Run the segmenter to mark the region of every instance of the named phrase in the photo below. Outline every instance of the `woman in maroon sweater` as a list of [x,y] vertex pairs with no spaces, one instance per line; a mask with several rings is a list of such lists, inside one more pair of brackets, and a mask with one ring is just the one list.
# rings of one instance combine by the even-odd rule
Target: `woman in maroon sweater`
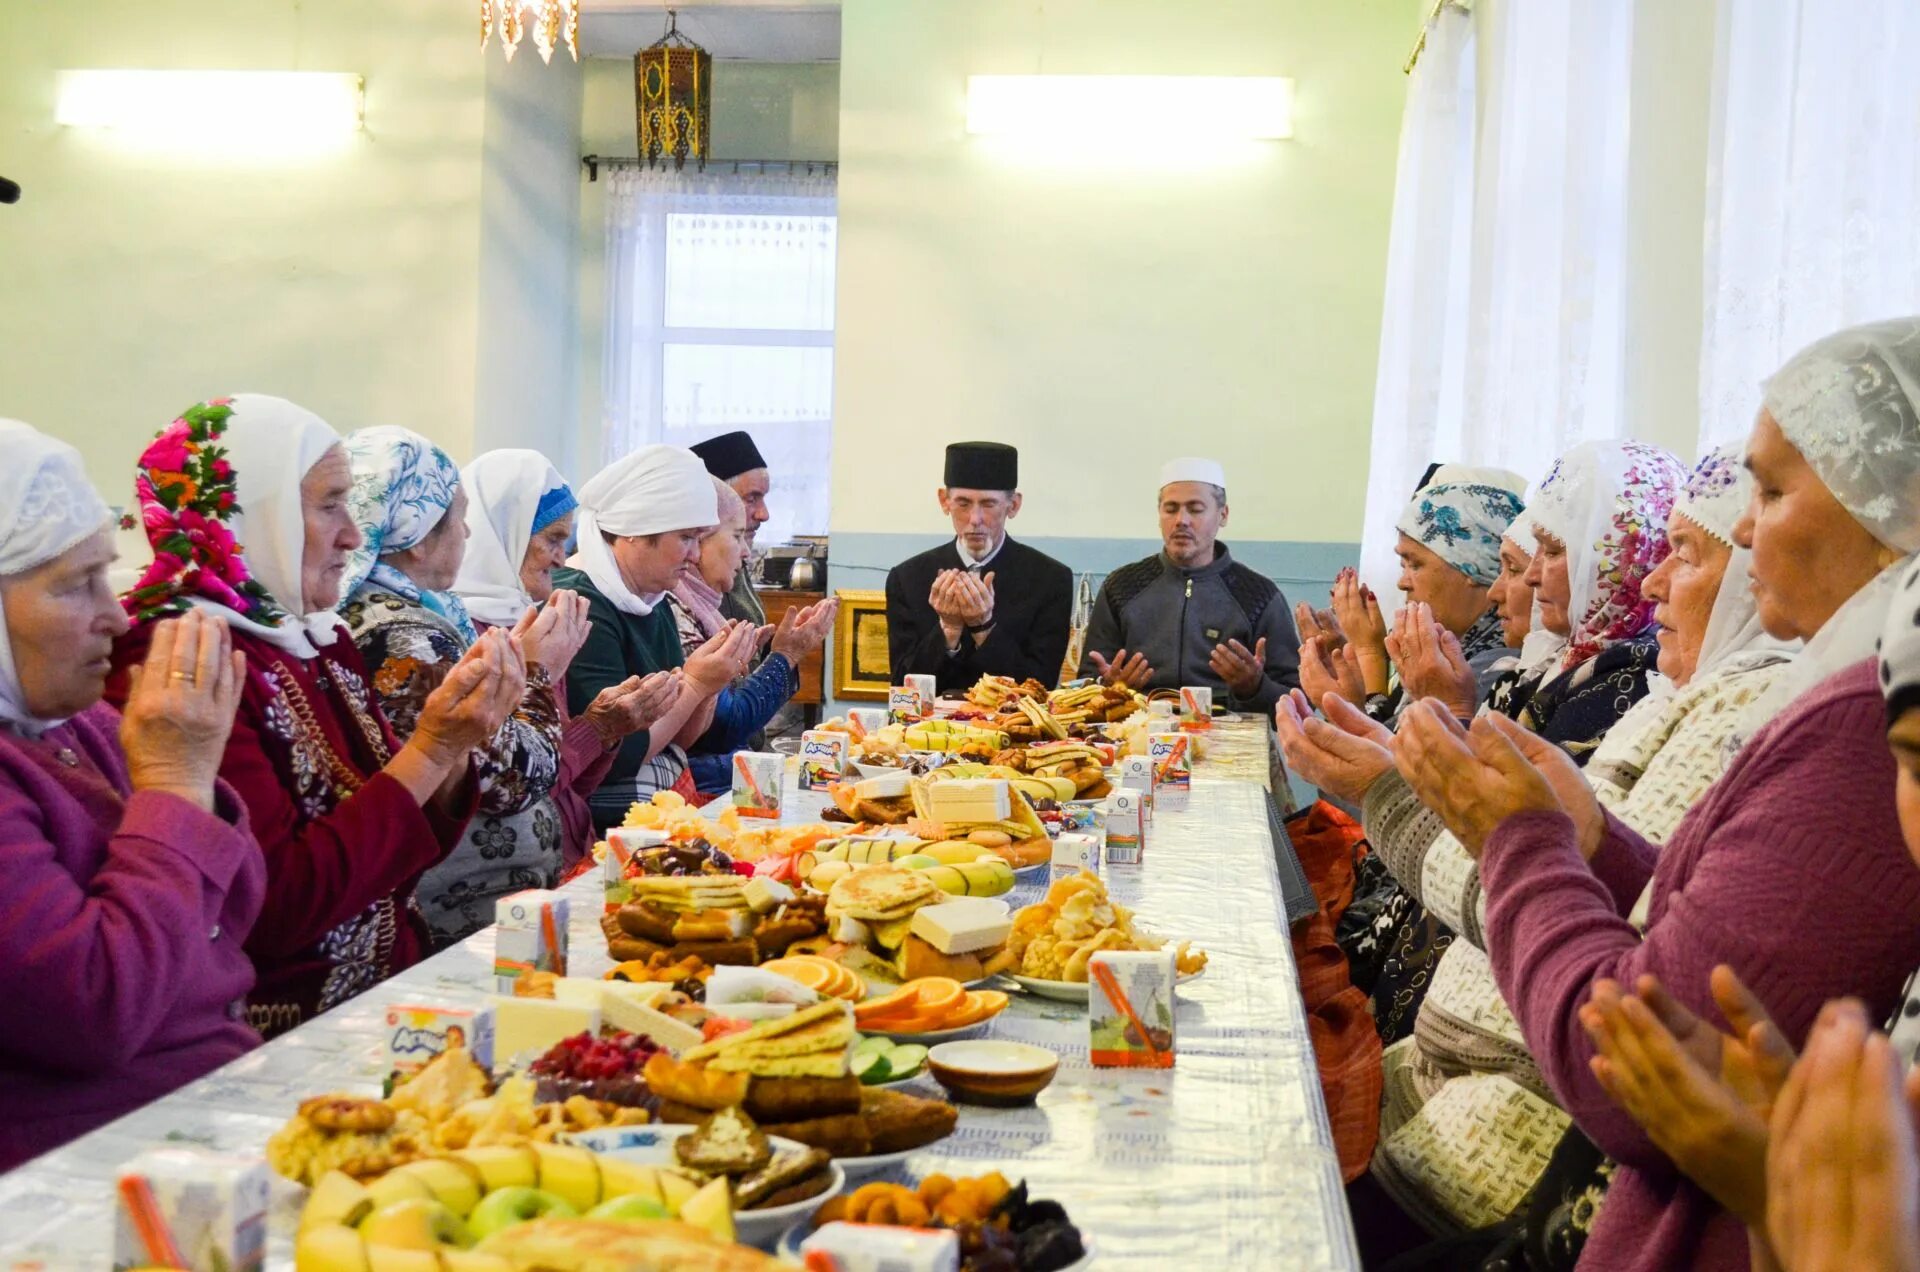
[[415,735],[399,746],[368,684],[357,652],[334,612],[347,558],[360,539],[346,505],[350,469],[337,433],[311,413],[279,398],[241,395],[194,406],[159,435],[141,458],[136,486],[156,560],[123,601],[136,626],[116,644],[112,693],[124,697],[123,669],[144,659],[157,617],[203,608],[225,618],[247,666],[241,701],[220,772],[244,802],[267,867],[265,904],[246,946],[258,975],[247,1018],[265,1036],[283,1033],[417,961],[425,945],[412,893],[419,876],[454,846],[476,802],[467,756],[497,730],[522,695],[526,673],[517,645],[503,632],[482,639],[428,700]]
[[[1588,1023],[1590,999],[1655,976],[1681,1013],[1709,1014],[1713,968],[1726,963],[1770,1006],[1785,1038],[1800,1040],[1827,999],[1853,992],[1876,1014],[1890,1010],[1920,953],[1920,880],[1902,840],[1873,648],[1920,528],[1920,320],[1898,320],[1844,331],[1801,352],[1769,382],[1746,457],[1757,489],[1735,538],[1750,549],[1758,615],[1771,636],[1808,641],[1793,671],[1751,710],[1747,745],[1661,851],[1599,809],[1568,757],[1498,720],[1482,720],[1466,735],[1445,711],[1423,703],[1395,739],[1396,760],[1410,783],[1480,860],[1492,968],[1547,1082],[1592,1141],[1620,1164],[1581,1260],[1594,1268],[1748,1268],[1748,1227],[1765,1223],[1765,1191],[1738,1170],[1695,1181],[1674,1166],[1696,1148],[1651,1135],[1611,1099]],[[1766,1121],[1756,1113],[1719,1136],[1720,1161],[1735,1163],[1765,1149]],[[1653,898],[1644,934],[1625,917],[1650,878]]]

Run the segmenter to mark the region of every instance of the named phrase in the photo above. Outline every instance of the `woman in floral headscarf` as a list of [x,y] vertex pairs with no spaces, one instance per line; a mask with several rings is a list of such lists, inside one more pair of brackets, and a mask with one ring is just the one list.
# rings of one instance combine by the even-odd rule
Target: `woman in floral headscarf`
[[[588,632],[584,603],[571,593],[558,593],[539,607],[522,607],[512,628],[527,662],[527,691],[507,724],[472,755],[479,791],[478,811],[455,850],[423,876],[415,895],[436,946],[449,945],[493,923],[497,899],[528,888],[550,888],[559,881],[565,861],[582,857],[587,844],[563,841],[563,820],[551,797],[557,787],[611,762],[611,749],[645,720],[629,721],[608,702],[596,702],[578,721],[567,721],[554,690]],[[373,687],[397,736],[411,737],[431,692],[477,639],[475,626],[455,589],[469,535],[468,496],[453,460],[419,434],[396,426],[357,430],[346,441],[353,477],[350,506],[364,541],[349,560],[342,614],[371,674]]]
[[[1844,330],[1801,351],[1770,381],[1745,454],[1756,490],[1732,537],[1747,549],[1759,622],[1774,638],[1807,641],[1796,661],[1743,714],[1735,737],[1751,734],[1721,779],[1694,805],[1662,848],[1623,820],[1576,777],[1568,758],[1495,721],[1477,721],[1471,734],[1422,707],[1394,740],[1399,768],[1475,858],[1486,899],[1485,932],[1493,973],[1550,1090],[1595,1145],[1619,1163],[1582,1260],[1601,1267],[1746,1269],[1749,1231],[1765,1228],[1765,1206],[1766,1084],[1719,1089],[1706,1108],[1635,1118],[1635,1089],[1615,1082],[1626,1062],[1605,1022],[1610,1013],[1673,1031],[1708,1090],[1756,1036],[1721,963],[1768,1005],[1781,1039],[1797,1044],[1826,1000],[1852,993],[1878,1018],[1890,1011],[1920,953],[1920,886],[1896,818],[1896,779],[1873,648],[1896,595],[1902,566],[1920,546],[1920,318]],[[1651,884],[1643,932],[1631,912]],[[1713,1028],[1726,1003],[1734,1036]],[[1620,1006],[1624,986],[1645,1002]]]
[[266,861],[266,899],[246,946],[259,978],[248,1000],[248,1019],[265,1035],[280,1033],[363,991],[418,959],[427,944],[411,895],[418,878],[456,845],[475,803],[468,754],[496,732],[524,693],[524,666],[516,643],[505,634],[481,642],[428,698],[412,736],[403,747],[393,735],[334,607],[350,555],[362,542],[348,510],[350,468],[338,435],[314,414],[276,397],[241,395],[196,405],[163,431],[142,457],[135,485],[155,559],[123,602],[135,625],[116,645],[110,696],[125,701],[125,669],[144,658],[158,619],[196,609],[223,617],[246,664],[245,684],[220,773],[243,800]]

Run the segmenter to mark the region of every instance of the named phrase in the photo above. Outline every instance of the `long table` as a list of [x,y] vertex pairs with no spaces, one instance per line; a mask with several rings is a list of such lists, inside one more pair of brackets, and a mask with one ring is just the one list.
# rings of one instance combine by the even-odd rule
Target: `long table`
[[[1181,988],[1176,1017],[1177,1065],[1170,1073],[1095,1069],[1089,1063],[1085,1008],[1021,995],[989,1026],[989,1035],[1041,1044],[1063,1056],[1058,1077],[1030,1109],[996,1110],[964,1106],[955,1134],[904,1162],[900,1176],[999,1170],[1060,1201],[1094,1242],[1097,1268],[1344,1269],[1359,1266],[1287,937],[1266,783],[1257,777],[1258,731],[1220,731],[1216,762],[1202,761],[1189,794],[1162,797],[1142,866],[1109,869],[1110,891],[1161,935],[1196,941],[1211,957],[1205,974]],[[0,1178],[0,1250],[15,1268],[96,1269],[109,1267],[114,1179],[119,1166],[144,1148],[180,1143],[255,1155],[305,1096],[335,1090],[376,1093],[384,1070],[384,1015],[393,1003],[482,1004],[492,990],[492,932],[488,929],[197,1082]],[[573,972],[596,976],[611,966],[600,929],[598,880],[571,884]],[[276,1179],[269,1266],[291,1268],[291,1242],[302,1191]],[[799,793],[789,764],[786,820],[813,821],[823,797]],[[1038,899],[1044,888],[1034,884],[1007,898],[1017,906]]]

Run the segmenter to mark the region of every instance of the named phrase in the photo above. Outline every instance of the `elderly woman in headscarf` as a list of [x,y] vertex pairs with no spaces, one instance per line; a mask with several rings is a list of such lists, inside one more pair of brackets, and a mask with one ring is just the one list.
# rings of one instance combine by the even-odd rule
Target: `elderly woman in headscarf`
[[[766,659],[747,676],[736,679],[717,699],[713,723],[690,749],[690,765],[696,787],[702,795],[715,795],[730,789],[733,753],[748,746],[798,690],[801,664],[824,640],[832,625],[837,604],[831,600],[802,608],[788,608],[773,631]],[[690,657],[727,624],[720,607],[732,591],[750,549],[752,529],[743,498],[717,476],[713,480],[720,521],[702,538],[695,568],[682,574],[667,595],[684,653]]]
[[541,663],[557,690],[553,700],[563,725],[559,774],[547,797],[560,824],[563,863],[570,867],[582,859],[595,836],[588,798],[603,783],[623,743],[646,732],[671,708],[681,692],[681,681],[668,671],[634,677],[600,690],[581,716],[571,717],[563,687],[572,658],[589,632],[586,601],[575,593],[555,591],[552,575],[565,564],[578,503],[570,487],[544,455],[530,449],[504,449],[483,453],[459,473],[468,539],[453,588],[478,631],[520,625],[532,607],[564,608],[578,614],[577,641],[542,654]]
[[[477,628],[454,589],[468,538],[470,501],[453,460],[423,437],[400,427],[377,427],[356,431],[346,441],[353,477],[350,505],[363,542],[350,559],[340,608],[392,729],[400,739],[411,737],[429,695],[478,638]],[[563,844],[561,819],[550,797],[562,781],[611,761],[610,747],[647,721],[626,719],[598,699],[579,720],[566,723],[554,689],[588,632],[585,602],[567,592],[521,611],[512,626],[527,663],[527,691],[508,722],[471,757],[478,788],[478,811],[453,852],[423,875],[414,895],[436,947],[452,944],[493,923],[498,899],[524,889],[556,886],[566,861],[583,856],[587,843]]]
[[243,805],[216,776],[238,697],[239,673],[224,622],[196,612],[159,625],[144,665],[131,669],[132,689],[122,715],[101,701],[114,641],[128,626],[106,578],[115,554],[112,515],[86,479],[77,451],[19,422],[0,423],[0,679],[0,836],[7,867],[0,875],[0,952],[13,978],[0,1013],[0,1169],[11,1168],[206,1073],[259,1044],[241,1009],[254,972],[241,944],[260,911],[266,872]]
[[[1755,491],[1733,539],[1752,553],[1750,567],[1760,623],[1775,639],[1805,639],[1803,653],[1742,715],[1733,736],[1747,739],[1722,778],[1692,807],[1663,849],[1599,801],[1564,754],[1497,720],[1477,721],[1470,735],[1445,713],[1417,707],[1394,742],[1400,769],[1476,858],[1486,898],[1486,938],[1495,978],[1549,1087],[1583,1131],[1619,1164],[1584,1257],[1608,1267],[1747,1267],[1746,1226],[1764,1223],[1764,1189],[1743,1166],[1764,1150],[1765,1122],[1755,1113],[1707,1147],[1640,1125],[1608,1095],[1608,1064],[1589,1030],[1622,984],[1648,990],[1678,1018],[1706,1015],[1715,965],[1725,964],[1767,1004],[1785,1040],[1802,1038],[1825,1000],[1852,992],[1878,1016],[1892,1009],[1905,976],[1920,960],[1920,883],[1902,839],[1873,645],[1894,599],[1901,567],[1920,542],[1920,320],[1904,319],[1849,329],[1804,349],[1771,379],[1745,454]],[[1630,917],[1651,884],[1644,932]],[[1703,1038],[1717,1067],[1723,1050],[1716,1035]]]
[[[394,736],[335,607],[350,556],[362,539],[349,510],[351,472],[342,439],[319,417],[283,399],[245,394],[195,405],[165,430],[140,458],[136,488],[155,559],[123,601],[135,625],[116,645],[115,666],[121,672],[145,658],[159,619],[199,609],[226,620],[246,667],[240,705],[219,771],[244,803],[266,861],[266,901],[247,943],[259,980],[248,1001],[248,1019],[265,1035],[281,1033],[348,999],[418,960],[427,942],[412,895],[419,878],[457,844],[475,803],[468,755],[495,733],[523,696],[525,673],[517,642],[503,632],[482,640],[428,697],[411,738],[403,745]],[[118,678],[108,692],[123,702],[129,688]]]
[[[1418,859],[1388,862],[1438,921],[1464,938],[1451,943],[1435,967],[1431,989],[1419,1007],[1414,1034],[1388,1050],[1384,1131],[1373,1166],[1375,1178],[1403,1209],[1436,1235],[1479,1233],[1483,1249],[1496,1244],[1489,1230],[1509,1219],[1538,1182],[1543,1202],[1575,1197],[1589,1211],[1605,1190],[1608,1169],[1553,1101],[1493,978],[1484,950],[1484,898],[1471,860],[1455,836],[1442,832]],[[1600,740],[1583,772],[1601,802],[1655,844],[1664,843],[1685,813],[1724,771],[1741,714],[1786,671],[1790,652],[1761,629],[1749,587],[1748,554],[1731,540],[1752,488],[1735,447],[1712,452],[1695,468],[1667,524],[1671,552],[1644,582],[1659,628],[1659,669],[1646,695]],[[1551,1251],[1555,1266],[1571,1266],[1584,1232],[1574,1218],[1537,1203],[1527,1217],[1532,1261]],[[1454,1240],[1435,1248],[1434,1259],[1455,1265],[1471,1243]]]
[[689,656],[683,649],[666,595],[698,561],[701,542],[720,520],[713,484],[700,458],[682,448],[656,444],[642,447],[605,468],[579,491],[577,550],[553,581],[587,599],[591,633],[570,667],[567,679],[570,708],[581,711],[601,690],[636,677],[669,670],[680,678],[683,690],[645,737],[636,734],[625,741],[601,786],[590,801],[596,827],[618,826],[632,804],[668,790],[690,799],[697,795],[684,750],[712,725],[717,699],[731,681],[745,674],[761,633],[752,623],[728,623]]

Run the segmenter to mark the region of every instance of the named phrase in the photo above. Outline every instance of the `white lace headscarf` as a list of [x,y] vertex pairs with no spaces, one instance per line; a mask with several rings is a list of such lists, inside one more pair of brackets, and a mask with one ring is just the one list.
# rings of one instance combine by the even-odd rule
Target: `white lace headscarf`
[[1821,339],[1799,352],[1765,384],[1765,407],[1778,426],[1844,508],[1882,544],[1904,555],[1846,601],[1807,643],[1795,663],[1746,714],[1738,740],[1752,736],[1796,699],[1833,675],[1873,655],[1902,575],[1920,544],[1920,317],[1908,317],[1855,326]]
[[[86,476],[80,456],[74,448],[18,421],[0,418],[0,504],[0,577],[25,573],[56,559],[106,526],[112,515]],[[27,708],[5,624],[4,602],[0,602],[0,720],[14,731],[33,737],[65,721],[34,716]]]
[[[1536,593],[1530,601],[1530,623],[1517,657],[1495,663],[1493,670],[1503,672],[1516,667],[1522,675],[1531,674],[1558,658],[1567,648],[1567,637],[1548,629],[1543,622],[1539,600]],[[1538,541],[1533,532],[1531,520],[1523,513],[1506,528],[1503,537],[1530,559],[1538,550]]]

